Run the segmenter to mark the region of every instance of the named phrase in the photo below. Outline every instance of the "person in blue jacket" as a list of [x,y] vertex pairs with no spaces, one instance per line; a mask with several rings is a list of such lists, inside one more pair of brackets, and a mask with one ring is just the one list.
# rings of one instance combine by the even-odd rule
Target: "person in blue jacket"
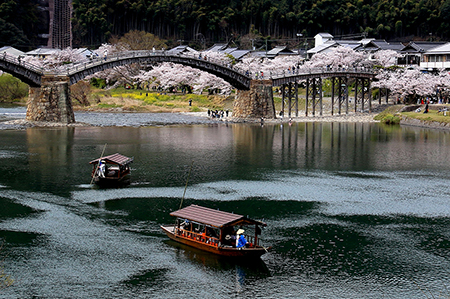
[[243,236],[244,231],[243,229],[239,229],[237,232],[238,238],[236,247],[238,248],[245,247],[247,244],[248,243],[247,240],[246,241],[244,234]]

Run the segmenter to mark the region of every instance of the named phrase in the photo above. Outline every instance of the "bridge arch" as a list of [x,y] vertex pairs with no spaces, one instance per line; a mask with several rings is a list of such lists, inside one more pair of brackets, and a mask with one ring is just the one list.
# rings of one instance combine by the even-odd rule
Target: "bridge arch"
[[41,78],[43,74],[43,69],[32,64],[24,61],[19,57],[8,55],[4,54],[0,54],[0,70],[10,74],[19,79],[23,82],[27,84],[31,87],[41,87]]
[[241,90],[248,90],[250,87],[250,78],[241,70],[226,64],[222,61],[202,58],[192,55],[173,55],[162,52],[136,51],[130,51],[111,55],[105,59],[94,59],[91,61],[69,66],[65,70],[58,72],[65,75],[70,78],[70,83],[74,84],[88,76],[94,74],[99,71],[103,71],[118,66],[128,65],[133,63],[144,64],[153,64],[165,62],[170,62],[192,67],[213,74],[229,83],[235,88]]

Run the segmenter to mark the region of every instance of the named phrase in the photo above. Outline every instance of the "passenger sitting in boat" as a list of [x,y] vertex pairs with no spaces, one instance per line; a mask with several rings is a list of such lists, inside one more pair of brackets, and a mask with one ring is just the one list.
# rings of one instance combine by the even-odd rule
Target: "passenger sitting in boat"
[[189,221],[189,220],[186,219],[182,224],[181,224],[184,230],[189,230],[190,232],[191,228],[191,225]]
[[239,235],[240,235],[238,239],[236,247],[239,248],[246,247],[248,243],[243,234],[245,230],[239,229],[237,233]]
[[206,235],[210,237],[217,238],[217,235],[214,229],[210,227],[206,227]]
[[233,248],[236,244],[236,234],[233,228],[234,227],[225,227],[223,231],[222,236],[226,236],[223,238],[225,239],[221,242],[225,245],[233,246]]

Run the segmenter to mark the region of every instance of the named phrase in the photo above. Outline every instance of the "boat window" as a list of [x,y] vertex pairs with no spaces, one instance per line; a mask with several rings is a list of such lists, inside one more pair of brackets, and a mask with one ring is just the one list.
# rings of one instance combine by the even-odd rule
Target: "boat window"
[[194,223],[193,228],[193,229],[196,233],[200,233],[204,231],[204,225],[198,223]]
[[207,226],[206,229],[206,235],[211,237],[218,238],[219,238],[220,232],[220,230],[212,227],[211,226]]

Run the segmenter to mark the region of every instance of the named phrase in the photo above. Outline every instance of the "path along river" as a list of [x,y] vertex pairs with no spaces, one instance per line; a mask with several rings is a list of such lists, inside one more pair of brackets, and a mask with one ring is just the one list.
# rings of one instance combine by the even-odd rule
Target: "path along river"
[[[227,124],[184,115],[114,114],[77,113],[76,120],[97,125],[65,128],[27,128],[5,124],[5,120],[24,118],[23,108],[1,108],[0,116],[0,238],[3,243],[1,252],[4,271],[15,279],[14,285],[0,291],[1,298],[284,298],[449,298],[450,268],[450,132],[409,127],[386,127],[377,123],[315,123],[271,124]],[[184,205],[193,203],[246,215],[267,222],[268,226],[263,232],[263,243],[274,248],[258,262],[242,263],[225,260],[169,242],[158,226],[174,221],[168,214],[179,207],[190,166],[194,162]],[[134,158],[131,186],[119,189],[100,189],[90,185],[90,161],[100,155],[105,144],[107,154],[118,152]],[[99,126],[101,116],[118,126]]]

